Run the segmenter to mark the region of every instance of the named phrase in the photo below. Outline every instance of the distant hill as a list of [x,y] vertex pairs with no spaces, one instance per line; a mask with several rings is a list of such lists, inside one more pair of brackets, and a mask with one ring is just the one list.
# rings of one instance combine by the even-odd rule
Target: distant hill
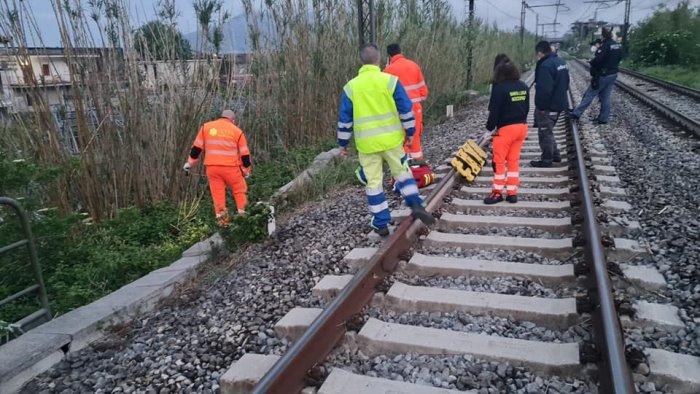
[[[223,29],[224,35],[224,39],[221,46],[220,54],[237,54],[248,53],[249,40],[247,22],[245,14],[242,13],[231,18],[229,22],[225,24]],[[267,38],[272,37],[272,26],[262,16],[258,16],[259,19],[258,24],[260,28],[262,36]],[[191,45],[191,47],[195,50],[202,46],[200,42],[198,46],[198,32],[191,32],[184,35]]]

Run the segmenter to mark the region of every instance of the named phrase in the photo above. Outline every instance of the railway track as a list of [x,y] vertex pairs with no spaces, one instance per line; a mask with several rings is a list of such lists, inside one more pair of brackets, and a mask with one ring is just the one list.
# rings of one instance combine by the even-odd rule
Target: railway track
[[[693,89],[636,72],[625,68],[621,68],[615,84],[634,97],[640,100],[669,119],[697,136],[700,136],[700,90]],[[589,65],[577,58],[574,62],[583,68],[589,69]]]
[[[312,291],[326,304],[324,308],[294,308],[274,326],[277,335],[293,339],[293,344],[282,357],[269,355],[245,355],[222,377],[222,392],[284,393],[317,391],[307,386],[320,387],[318,393],[457,393],[480,385],[458,379],[455,366],[435,372],[424,366],[451,362],[480,374],[511,382],[509,386],[493,386],[478,392],[583,392],[628,393],[637,392],[625,354],[622,332],[605,254],[639,253],[639,246],[629,239],[615,238],[609,250],[604,247],[597,219],[601,196],[617,193],[614,187],[604,185],[616,177],[603,175],[610,170],[597,146],[588,146],[582,141],[576,123],[561,118],[554,131],[564,160],[558,168],[529,168],[528,162],[538,156],[537,132],[531,128],[522,152],[520,202],[485,206],[481,200],[490,190],[492,171],[486,167],[472,185],[463,186],[455,172],[446,165],[438,167],[440,179],[427,196],[427,209],[440,219],[431,231],[411,218],[405,209],[391,213],[398,224],[390,237],[375,248],[354,248],[343,261],[357,271],[354,275],[325,276]],[[373,372],[366,374],[352,364],[385,363],[390,368],[415,369],[415,382],[405,382],[379,377]],[[674,364],[653,353],[646,362],[652,366],[649,377],[660,385],[673,382]],[[662,319],[640,306],[626,324],[661,325]],[[535,379],[527,385],[512,383],[525,372]],[[516,288],[498,278],[513,278],[524,286]],[[506,321],[508,329],[490,329],[488,325]],[[415,357],[421,360],[420,368],[410,362]],[[623,236],[625,229],[620,227],[612,233]],[[498,375],[486,369],[494,365]]]

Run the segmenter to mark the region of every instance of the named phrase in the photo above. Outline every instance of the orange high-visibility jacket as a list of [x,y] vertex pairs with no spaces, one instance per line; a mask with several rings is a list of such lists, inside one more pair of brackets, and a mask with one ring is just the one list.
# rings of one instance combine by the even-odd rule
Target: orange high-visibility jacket
[[399,78],[399,80],[403,86],[412,102],[415,104],[424,102],[427,98],[428,94],[428,89],[421,70],[419,66],[414,62],[404,57],[403,53],[393,56],[390,60],[390,64],[385,68],[384,72],[391,74]]
[[[239,128],[230,120],[226,118],[219,118],[219,119],[205,123],[200,129],[192,146],[202,149],[205,155],[204,163],[207,167],[211,165],[218,166],[242,166],[242,157],[250,154],[246,139],[243,131]],[[190,158],[191,164],[197,160]]]

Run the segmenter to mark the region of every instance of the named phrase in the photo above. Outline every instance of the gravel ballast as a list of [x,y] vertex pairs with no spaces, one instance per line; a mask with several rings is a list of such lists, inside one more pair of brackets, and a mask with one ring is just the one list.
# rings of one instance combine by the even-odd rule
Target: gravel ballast
[[[700,176],[699,142],[659,115],[647,106],[618,89],[613,92],[612,116],[609,124],[597,128],[623,186],[627,188],[626,200],[634,208],[627,215],[640,222],[643,234],[638,240],[649,247],[651,256],[633,258],[625,263],[646,265],[656,267],[663,275],[668,283],[667,288],[660,291],[660,296],[651,297],[658,302],[671,304],[679,308],[679,315],[686,328],[670,333],[651,328],[626,330],[627,342],[641,347],[649,346],[700,357],[700,252]],[[577,95],[582,94],[589,80],[578,67],[574,67],[572,88]],[[647,298],[638,287],[624,286],[617,292],[630,300]],[[594,128],[588,117],[597,113],[599,107],[596,101],[581,119],[583,133]]]
[[[369,218],[363,187],[357,185],[334,193],[295,211],[285,223],[278,221],[278,231],[270,241],[260,245],[255,245],[239,256],[233,256],[229,266],[216,268],[209,275],[218,279],[205,281],[171,298],[151,312],[122,327],[103,341],[79,352],[69,354],[66,359],[28,384],[24,393],[80,393],[85,392],[108,393],[219,393],[219,379],[232,363],[245,353],[282,354],[289,344],[276,338],[272,329],[276,322],[292,308],[317,306],[320,302],[311,295],[311,288],[325,275],[347,273],[347,267],[339,262],[351,248],[369,246],[367,237]],[[443,160],[478,129],[485,120],[485,99],[481,98],[444,124],[426,129],[423,138],[423,150],[433,164]],[[475,121],[465,123],[467,117]]]

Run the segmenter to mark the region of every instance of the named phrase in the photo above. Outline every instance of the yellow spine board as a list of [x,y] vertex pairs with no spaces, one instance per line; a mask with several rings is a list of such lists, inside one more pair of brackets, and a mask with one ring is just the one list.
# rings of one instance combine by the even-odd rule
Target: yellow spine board
[[483,149],[478,146],[474,140],[469,139],[459,150],[451,162],[451,164],[457,171],[457,172],[469,182],[473,181],[485,164],[488,157],[487,153]]
[[469,145],[473,150],[485,160],[488,158],[488,154],[480,147],[478,145],[473,139],[469,139],[465,145]]
[[470,146],[466,143],[461,149],[460,147],[460,152],[463,152],[468,155],[475,161],[478,163],[479,167],[483,167],[485,165],[486,161],[483,157]]
[[455,156],[452,160],[451,164],[460,175],[470,182],[474,180],[475,176],[465,162],[459,158]]
[[462,160],[471,170],[474,175],[479,174],[481,167],[481,163],[477,162],[470,154],[462,149],[460,149],[457,154],[457,158]]

